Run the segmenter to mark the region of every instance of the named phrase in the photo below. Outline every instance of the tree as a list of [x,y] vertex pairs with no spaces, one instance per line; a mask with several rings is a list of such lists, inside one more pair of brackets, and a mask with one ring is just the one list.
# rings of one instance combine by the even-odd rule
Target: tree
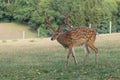
[[114,31],[120,31],[119,24],[120,26],[120,14],[119,16],[120,10],[120,0],[0,0],[0,21],[13,21],[29,25],[31,29],[36,31],[36,30],[40,29],[41,31],[42,29],[41,34],[45,35],[49,35],[53,32],[46,28],[45,22],[44,24],[45,12],[47,12],[50,16],[50,18],[51,24],[57,27],[65,22],[64,21],[64,20],[66,12],[69,12],[69,23],[75,27],[78,27],[82,25],[88,26],[90,22],[92,24],[92,28],[96,29],[98,32],[102,33],[106,33],[109,31],[107,30],[109,27],[109,21],[112,21]]
[[118,6],[117,10],[118,8],[118,11],[116,17],[116,32],[120,32],[120,0],[116,0],[116,2]]
[[14,19],[16,19],[16,21],[23,23],[28,23],[31,17],[32,12],[34,11],[34,7],[30,6],[32,5],[32,0],[16,0],[15,3],[16,8],[14,12]]
[[[112,30],[115,31],[116,27],[115,20],[115,15],[116,15],[118,10],[117,9],[117,5],[115,1],[113,0],[111,0],[107,1],[109,0],[104,0],[101,7],[102,12],[101,19],[101,24],[103,25],[99,26],[102,27],[101,32],[103,33],[107,33],[109,29],[109,22],[112,21],[113,26]],[[104,22],[105,23],[103,23],[103,22]],[[104,30],[103,31],[103,29],[104,29]]]

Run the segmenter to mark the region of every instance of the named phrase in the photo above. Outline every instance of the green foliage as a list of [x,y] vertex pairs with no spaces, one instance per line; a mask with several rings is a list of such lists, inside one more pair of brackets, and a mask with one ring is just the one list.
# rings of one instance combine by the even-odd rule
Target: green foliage
[[118,8],[118,12],[116,16],[116,25],[117,23],[116,27],[116,31],[119,32],[120,32],[120,0],[117,0]]
[[[44,25],[45,26],[44,20],[45,18],[45,12],[49,12],[47,13],[50,15],[50,19],[52,26],[53,24],[57,25],[55,28],[64,23],[64,19],[66,12],[69,12],[69,23],[75,27],[80,27],[78,26],[83,25],[88,26],[91,22],[93,28],[100,32],[101,33],[107,33],[108,31],[109,23],[106,22],[112,21],[113,22],[113,26],[114,32],[119,32],[120,30],[119,26],[120,24],[120,0],[73,0],[36,0],[0,0],[0,21],[13,21],[18,22],[23,24],[27,24],[32,28],[30,29],[35,30],[37,31],[39,27],[42,29],[44,29],[42,33],[45,33],[45,35],[50,34],[51,34],[52,31],[49,30],[46,34],[45,32],[46,29],[42,26]],[[93,26],[96,24],[98,26]]]
[[19,1],[16,0],[15,4],[16,6],[16,8],[14,12],[14,17],[16,20],[16,21],[24,23],[28,23],[31,17],[31,15],[34,9],[35,8],[31,6],[32,4],[31,0],[25,0],[27,1],[23,0],[17,0]]

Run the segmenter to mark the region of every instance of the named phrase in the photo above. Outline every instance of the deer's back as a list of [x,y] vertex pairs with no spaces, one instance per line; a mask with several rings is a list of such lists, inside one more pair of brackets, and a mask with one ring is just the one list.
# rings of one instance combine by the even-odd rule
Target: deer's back
[[58,42],[64,46],[66,48],[70,47],[71,46],[76,46],[81,45],[90,41],[94,43],[94,42],[96,38],[96,33],[93,29],[89,28],[85,28],[83,27],[81,28],[77,28],[66,32],[60,35],[57,40],[58,40]]

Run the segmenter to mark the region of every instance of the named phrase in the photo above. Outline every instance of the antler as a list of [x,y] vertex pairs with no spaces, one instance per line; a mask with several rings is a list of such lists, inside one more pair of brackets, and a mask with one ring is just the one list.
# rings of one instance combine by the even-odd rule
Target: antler
[[[69,25],[68,20],[69,16],[68,11],[65,16],[65,24],[60,25],[58,29],[60,31],[61,31],[63,26],[68,26],[70,28],[72,28],[71,25]],[[45,21],[48,27],[52,29],[54,32],[55,30],[55,29],[51,24],[49,20],[49,15],[48,17],[47,11],[45,14],[46,18],[45,16]]]
[[46,11],[45,16],[46,16],[45,21],[49,28],[51,28],[54,32],[55,30],[55,29],[51,24],[49,20],[49,17]]
[[70,26],[68,22],[69,15],[67,11],[65,18],[65,26],[69,26],[67,27],[72,28],[71,24]]
[[69,16],[67,11],[65,18],[65,25],[68,25],[68,18]]

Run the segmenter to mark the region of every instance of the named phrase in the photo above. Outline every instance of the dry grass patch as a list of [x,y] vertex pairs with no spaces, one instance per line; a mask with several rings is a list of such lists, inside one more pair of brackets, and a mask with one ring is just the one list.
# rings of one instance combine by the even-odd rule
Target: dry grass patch
[[96,46],[97,44],[99,48],[99,46],[102,47],[103,47],[103,46],[107,48],[108,47],[109,49],[109,47],[113,48],[119,46],[118,44],[120,44],[120,33],[115,33],[111,34],[104,34],[98,35],[96,41]]
[[37,33],[32,32],[29,28],[28,26],[24,25],[17,24],[15,23],[0,23],[0,31],[1,29],[0,34],[0,39],[22,39],[23,37],[23,31],[25,31],[25,38],[32,38],[37,37]]

